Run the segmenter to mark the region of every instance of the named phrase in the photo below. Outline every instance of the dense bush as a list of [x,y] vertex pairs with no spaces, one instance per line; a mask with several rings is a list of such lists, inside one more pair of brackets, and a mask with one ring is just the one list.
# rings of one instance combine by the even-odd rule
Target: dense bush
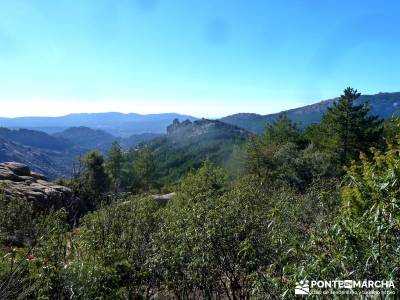
[[354,164],[347,170],[346,183],[342,190],[342,200],[340,214],[321,223],[318,231],[314,230],[313,237],[311,243],[307,245],[310,256],[308,266],[309,275],[316,275],[320,277],[357,279],[362,280],[366,278],[373,280],[393,280],[399,286],[400,246],[400,187],[399,183],[400,173],[400,158],[398,149],[390,149],[384,154],[375,151],[371,160],[363,156],[360,164]]
[[6,195],[1,186],[0,187],[0,244],[15,244],[21,246],[30,244],[33,237],[33,212],[32,205],[24,198],[19,197],[15,195]]

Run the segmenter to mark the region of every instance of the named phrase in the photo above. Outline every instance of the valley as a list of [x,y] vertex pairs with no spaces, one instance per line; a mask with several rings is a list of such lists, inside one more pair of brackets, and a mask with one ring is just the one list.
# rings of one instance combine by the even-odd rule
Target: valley
[[[216,121],[203,119],[196,121],[194,117],[175,114],[169,114],[141,116],[137,114],[104,113],[100,114],[76,114],[63,117],[43,118],[30,117],[10,119],[0,118],[0,124],[16,126],[26,126],[19,129],[0,128],[0,162],[11,161],[16,161],[28,164],[35,170],[43,173],[53,179],[72,176],[74,167],[78,162],[79,158],[90,150],[96,150],[106,154],[113,142],[117,142],[126,151],[142,144],[147,144],[154,152],[163,170],[159,177],[177,180],[186,172],[192,169],[197,169],[206,158],[223,166],[234,168],[233,162],[230,158],[241,144],[252,134],[261,134],[266,126],[276,120],[280,114],[263,115],[244,113],[224,117]],[[400,113],[400,93],[381,93],[374,95],[363,95],[354,103],[358,105],[368,103],[371,109],[369,114],[378,116],[385,119]],[[323,101],[303,107],[293,109],[283,112],[295,123],[304,128],[311,124],[320,122],[322,116],[333,104],[335,99]],[[53,129],[49,131],[40,126],[44,124],[51,125]],[[174,119],[183,121],[175,128],[173,123]],[[122,132],[127,136],[114,136],[111,132],[115,133]],[[73,125],[61,131],[53,132],[56,128],[61,129],[68,125]],[[43,128],[44,131],[33,130],[28,128]]]

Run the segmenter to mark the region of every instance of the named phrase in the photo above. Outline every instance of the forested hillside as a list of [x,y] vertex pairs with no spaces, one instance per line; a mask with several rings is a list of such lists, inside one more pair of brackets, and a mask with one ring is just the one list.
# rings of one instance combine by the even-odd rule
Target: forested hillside
[[[116,141],[105,155],[93,150],[83,156],[74,177],[57,181],[55,186],[64,185],[78,203],[58,210],[48,208],[38,212],[29,200],[7,191],[8,180],[0,180],[3,191],[0,196],[0,298],[72,299],[294,299],[297,282],[309,280],[391,281],[394,286],[374,288],[375,296],[381,299],[395,299],[400,283],[398,268],[400,261],[400,118],[385,119],[372,115],[368,105],[356,105],[360,94],[352,88],[347,88],[336,102],[325,111],[320,123],[301,128],[284,113],[266,126],[262,135],[254,135],[240,128],[217,121],[206,120],[175,122],[168,127],[167,135],[125,152]],[[229,160],[236,146],[235,170],[220,162]],[[371,289],[354,289],[368,293]]]
[[0,128],[0,137],[17,143],[42,149],[57,150],[61,151],[66,149],[72,146],[72,143],[67,140],[67,139],[55,137],[47,134],[43,132],[25,129],[19,129],[13,130],[6,128]]
[[81,126],[82,127],[71,127],[61,132],[54,133],[53,136],[60,137],[64,139],[69,141],[69,143],[77,147],[83,148],[87,150],[97,150],[103,152],[107,152],[111,147],[113,142],[118,142],[124,149],[128,149],[137,145],[142,142],[148,141],[157,137],[161,135],[156,133],[150,133],[134,134],[127,137],[116,137],[103,130],[95,129],[90,128]]
[[54,132],[53,136],[62,138],[68,140],[72,144],[79,147],[87,149],[96,149],[100,151],[104,151],[109,150],[111,144],[117,139],[114,136],[102,130],[97,129],[97,130],[86,127],[71,127],[61,132],[55,133]]
[[51,178],[58,178],[66,175],[67,174],[72,174],[72,167],[70,169],[67,167],[73,165],[74,159],[69,156],[62,155],[60,152],[26,146],[4,139],[0,136],[0,162],[4,162],[15,161],[29,165],[34,171],[46,174]]
[[234,157],[236,148],[244,143],[251,134],[247,131],[231,125],[218,121],[202,119],[192,122],[188,121],[180,122],[176,119],[171,125],[167,127],[167,134],[151,141],[145,144],[153,151],[154,158],[159,166],[160,174],[159,172],[160,180],[164,182],[173,182],[177,180],[188,171],[199,168],[206,159],[220,166],[229,164]]

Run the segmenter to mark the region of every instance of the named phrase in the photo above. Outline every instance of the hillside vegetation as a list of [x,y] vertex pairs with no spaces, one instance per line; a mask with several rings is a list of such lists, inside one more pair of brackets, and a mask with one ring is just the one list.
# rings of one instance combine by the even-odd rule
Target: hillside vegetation
[[66,139],[53,136],[47,134],[43,132],[25,129],[19,129],[13,130],[6,128],[0,128],[0,137],[4,139],[28,146],[44,149],[61,151],[66,149],[72,146],[72,143]]
[[242,145],[251,134],[243,129],[218,121],[202,119],[193,122],[185,121],[181,123],[177,120],[167,127],[167,135],[155,139],[146,144],[153,152],[154,158],[158,165],[160,170],[159,174],[161,182],[173,182],[179,179],[184,174],[191,170],[198,169],[206,159],[218,165],[226,165],[230,163],[235,151],[236,147]]
[[[280,115],[266,127],[262,135],[253,135],[235,126],[208,120],[173,122],[166,136],[124,152],[115,142],[105,156],[93,150],[80,159],[80,167],[73,178],[58,181],[56,186],[65,184],[86,210],[78,220],[69,218],[75,212],[71,208],[35,213],[30,202],[16,195],[0,194],[0,298],[71,299],[295,299],[295,285],[302,280],[355,280],[390,281],[394,284],[387,289],[377,287],[375,297],[382,299],[395,299],[400,285],[399,267],[400,261],[400,118],[391,118],[385,121],[372,115],[368,105],[356,105],[360,94],[352,88],[346,88],[340,97],[323,115],[320,123],[302,129],[285,114]],[[216,165],[230,156],[234,145],[238,145],[236,158],[240,172]],[[21,237],[18,243],[9,237]],[[357,288],[355,292],[372,292]]]
[[[58,151],[42,149],[24,145],[0,138],[0,162],[4,162],[15,161],[29,165],[34,171],[45,174],[51,178],[55,179],[72,173],[72,168],[75,158],[74,154],[65,155]],[[71,168],[67,167],[71,165]]]

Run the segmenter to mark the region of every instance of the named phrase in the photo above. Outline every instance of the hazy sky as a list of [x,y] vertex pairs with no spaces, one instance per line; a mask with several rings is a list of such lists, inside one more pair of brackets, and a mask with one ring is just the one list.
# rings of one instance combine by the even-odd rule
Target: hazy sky
[[174,112],[213,117],[242,112],[270,113],[307,104],[339,95],[346,86],[352,86],[367,94],[383,91],[399,91],[400,49],[400,1],[304,0],[100,0],[0,0],[0,116],[45,115],[60,115],[73,112],[113,111],[147,113]]

